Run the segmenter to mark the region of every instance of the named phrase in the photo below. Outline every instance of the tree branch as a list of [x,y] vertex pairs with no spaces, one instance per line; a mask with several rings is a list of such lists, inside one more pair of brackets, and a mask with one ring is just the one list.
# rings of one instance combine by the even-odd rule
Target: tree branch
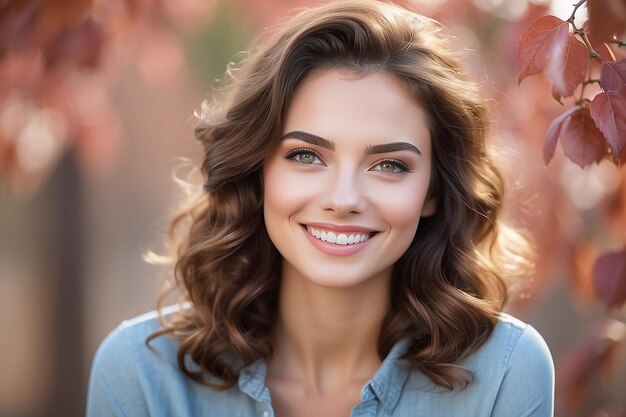
[[573,24],[575,17],[575,15],[579,7],[586,3],[587,0],[580,0],[578,3],[573,5],[574,7],[574,9],[572,13],[568,19],[566,20],[569,22]]
[[626,42],[617,39],[613,39],[613,40],[606,42],[609,43],[618,45],[618,47],[626,47]]

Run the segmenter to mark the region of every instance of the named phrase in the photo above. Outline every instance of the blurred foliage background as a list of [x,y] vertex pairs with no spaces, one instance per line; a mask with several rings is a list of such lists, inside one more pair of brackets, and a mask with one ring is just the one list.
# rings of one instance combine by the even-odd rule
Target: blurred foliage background
[[[292,9],[318,3],[310,0],[65,0],[0,0],[0,317],[0,416],[82,416],[90,361],[101,339],[122,320],[153,309],[159,290],[172,271],[147,264],[141,257],[149,249],[163,252],[166,227],[181,192],[171,175],[185,176],[189,170],[180,159],[200,160],[199,149],[193,138],[193,112],[223,75],[228,61],[235,60],[258,30],[274,23]],[[549,12],[565,19],[571,14],[571,0],[408,0],[396,2],[442,21],[457,39],[469,72],[484,85],[485,98],[493,104],[494,140],[509,187],[507,214],[516,225],[529,229],[538,250],[537,274],[533,282],[524,284],[508,310],[534,325],[545,337],[557,363],[557,416],[626,416],[626,319],[623,303],[609,306],[595,291],[592,270],[599,251],[622,250],[626,241],[626,171],[606,160],[582,169],[558,153],[549,167],[544,167],[542,157],[543,138],[550,122],[564,109],[551,98],[549,85],[538,76],[518,84],[517,48],[519,37],[536,18]]]

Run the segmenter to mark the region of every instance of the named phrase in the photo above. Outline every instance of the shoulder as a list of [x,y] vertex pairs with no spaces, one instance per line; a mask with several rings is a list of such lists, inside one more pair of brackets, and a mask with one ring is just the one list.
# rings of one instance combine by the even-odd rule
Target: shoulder
[[477,385],[491,391],[490,396],[494,395],[493,415],[511,416],[519,415],[552,416],[554,392],[554,365],[550,351],[544,339],[535,328],[508,314],[501,314],[500,319],[489,339],[485,343],[472,357],[468,358],[468,367],[475,373]]
[[[166,357],[177,350],[177,342],[167,337],[156,338],[147,344],[148,337],[162,329],[157,311],[153,311],[122,322],[104,339],[95,354],[93,365],[95,370],[100,366],[105,365],[108,371],[116,369],[130,362],[135,365],[141,364],[143,357],[159,354]],[[164,316],[171,313],[171,309],[163,311]]]
[[485,344],[483,348],[488,353],[497,353],[497,356],[502,360],[502,364],[508,369],[517,362],[523,362],[529,365],[533,363],[540,365],[552,365],[552,358],[549,349],[544,339],[534,327],[506,313],[501,313],[499,321],[495,327],[492,334]]
[[553,378],[553,361],[548,347],[545,341],[538,331],[530,325],[508,314],[502,313],[492,333],[485,343],[462,363],[480,377],[492,379],[496,377],[502,379],[512,376],[523,377],[528,377],[532,375],[534,380],[538,378],[545,380]]
[[532,326],[508,314],[501,314],[497,323],[488,339],[475,351],[457,363],[471,372],[474,378],[472,383],[466,388],[456,387],[451,392],[435,385],[421,372],[413,370],[405,386],[401,410],[406,410],[406,414],[398,415],[413,415],[418,411],[426,415],[457,415],[489,417],[552,417],[554,386],[554,369],[551,355],[543,338]]
[[124,321],[103,340],[96,352],[92,364],[89,382],[87,412],[88,416],[114,415],[118,416],[123,415],[144,416],[147,409],[146,392],[153,390],[161,379],[175,380],[184,378],[177,365],[178,342],[168,337],[158,337],[147,344],[146,341],[149,336],[162,329],[157,312],[151,312],[132,319]]
[[[87,403],[87,417],[131,416],[136,417],[188,417],[202,415],[254,415],[255,401],[241,393],[237,385],[223,391],[217,391],[195,382],[180,369],[178,362],[180,342],[169,336],[159,336],[147,342],[147,337],[163,329],[157,312],[151,312],[123,322],[104,339],[97,351],[93,360],[89,384]],[[171,306],[160,311],[167,321],[179,308]],[[195,371],[200,369],[186,354],[183,358],[188,369]]]

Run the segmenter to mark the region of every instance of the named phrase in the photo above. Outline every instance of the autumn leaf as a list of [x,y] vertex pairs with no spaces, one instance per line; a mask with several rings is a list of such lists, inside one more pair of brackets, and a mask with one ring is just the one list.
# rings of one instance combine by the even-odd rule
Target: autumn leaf
[[599,162],[607,153],[607,143],[602,133],[595,124],[592,118],[588,107],[579,108],[563,121],[560,133],[561,145],[566,156],[573,162],[582,167],[589,165],[593,162]]
[[620,307],[626,300],[626,248],[621,251],[604,254],[597,260],[594,266],[594,286],[599,297],[610,307]]
[[602,41],[597,41],[591,38],[589,24],[590,26],[590,20],[587,20],[583,25],[583,29],[589,40],[591,44],[592,48],[600,57],[604,61],[615,61],[616,59],[615,54],[606,42]]
[[603,62],[601,72],[600,84],[604,91],[621,90],[626,84],[626,59],[622,59],[615,62]]
[[[123,74],[120,57],[132,57],[138,63],[137,46],[155,39],[147,28],[156,27],[180,36],[172,27],[170,6],[185,15],[198,17],[200,8],[208,13],[218,4],[213,0],[189,0],[181,7],[150,0],[125,0],[121,3],[92,0],[69,0],[62,2],[32,0],[0,1],[0,122],[0,181],[5,180],[15,194],[35,191],[54,167],[61,152],[72,150],[78,157],[83,171],[101,174],[113,166],[123,139],[123,129],[116,111],[101,108],[117,77]],[[176,68],[177,60],[163,61],[164,57],[158,56],[167,68]],[[87,87],[102,84],[102,91],[91,95]],[[187,19],[185,30],[191,29],[192,19]],[[178,78],[188,76],[177,71]],[[202,21],[196,19],[194,25]]]
[[585,45],[574,36],[565,31],[561,31],[555,39],[552,48],[552,53],[549,59],[546,70],[546,74],[552,82],[552,95],[557,101],[561,102],[561,98],[573,95],[575,90],[584,80],[586,75],[588,58],[589,53]]
[[568,23],[552,15],[547,15],[539,18],[531,24],[527,31],[520,38],[518,54],[518,59],[520,66],[520,72],[518,83],[528,76],[539,73],[544,70],[553,51],[554,46],[560,42],[567,42],[567,37],[569,36]]
[[609,144],[612,148],[615,156],[618,156],[626,146],[626,87],[622,87],[620,91],[614,90],[597,94],[590,104],[590,113],[596,125],[604,135]]
[[569,118],[572,114],[579,110],[579,107],[574,107],[565,112],[552,121],[548,129],[545,139],[544,144],[544,148],[543,152],[544,160],[545,165],[548,165],[551,160],[552,160],[561,131],[564,121]]
[[572,95],[577,87],[584,81],[586,73],[588,57],[587,47],[569,32],[569,23],[554,16],[549,15],[541,17],[531,24],[528,30],[520,37],[519,53],[518,57],[521,69],[518,82],[529,76],[543,71],[552,83],[552,94],[555,99],[560,102],[562,97],[568,97]]
[[587,5],[589,17],[589,38],[595,44],[601,42],[607,42],[611,40],[614,35],[619,35],[626,32],[626,0],[587,0]]
[[561,145],[567,158],[582,167],[591,164],[592,162],[601,160],[606,154],[607,150],[606,145],[606,140],[601,132],[596,126],[590,115],[588,107],[579,107],[578,106],[570,109],[559,116],[551,122],[546,135],[544,145],[544,163],[547,165],[551,160],[554,154],[558,139],[561,138]]

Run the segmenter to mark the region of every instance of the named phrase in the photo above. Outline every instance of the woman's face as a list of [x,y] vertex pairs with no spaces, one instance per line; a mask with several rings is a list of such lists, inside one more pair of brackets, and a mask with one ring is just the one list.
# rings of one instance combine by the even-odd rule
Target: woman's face
[[420,218],[434,213],[435,201],[426,200],[431,170],[431,138],[426,122],[426,114],[396,78],[382,71],[361,76],[339,69],[312,74],[300,84],[288,110],[282,139],[276,149],[267,157],[263,169],[264,195],[264,218],[269,236],[283,257],[283,274],[295,274],[324,287],[345,287],[357,285],[372,279],[389,279],[393,265],[408,248],[416,232]]

